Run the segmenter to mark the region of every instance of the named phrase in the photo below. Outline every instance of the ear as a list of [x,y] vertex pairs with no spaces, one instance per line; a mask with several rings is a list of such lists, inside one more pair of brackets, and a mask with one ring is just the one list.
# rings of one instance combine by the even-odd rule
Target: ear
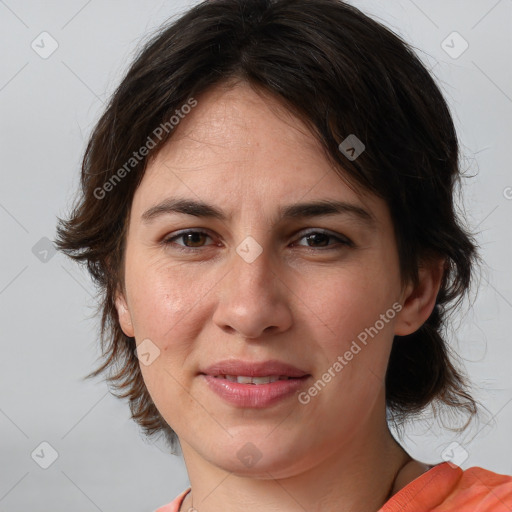
[[418,283],[415,287],[411,282],[407,285],[402,296],[401,304],[403,304],[403,308],[397,316],[395,327],[395,335],[405,336],[413,333],[419,329],[429,317],[435,305],[436,300],[441,284],[445,269],[445,258],[430,261],[418,269]]
[[118,291],[116,295],[115,303],[121,328],[126,336],[130,337],[134,337],[134,332],[132,320],[124,294],[122,292]]

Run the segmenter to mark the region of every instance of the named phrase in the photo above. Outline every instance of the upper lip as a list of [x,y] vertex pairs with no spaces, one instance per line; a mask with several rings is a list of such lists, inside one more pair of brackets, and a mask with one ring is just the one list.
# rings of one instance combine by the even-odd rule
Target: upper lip
[[285,376],[299,378],[308,375],[308,373],[298,368],[286,363],[276,360],[269,360],[262,362],[253,362],[231,359],[218,362],[202,370],[201,373],[214,376],[224,375],[258,377],[271,376]]

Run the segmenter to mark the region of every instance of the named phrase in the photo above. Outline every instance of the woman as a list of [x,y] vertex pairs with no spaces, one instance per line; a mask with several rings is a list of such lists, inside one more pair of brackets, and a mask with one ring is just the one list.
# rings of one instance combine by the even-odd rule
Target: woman
[[137,57],[92,134],[83,163],[81,196],[69,219],[60,222],[57,243],[70,256],[85,263],[103,291],[102,342],[106,361],[91,376],[108,371],[109,381],[129,399],[132,415],[149,436],[161,432],[183,452],[191,487],[158,512],[238,510],[321,511],[498,511],[512,508],[512,478],[480,468],[460,469],[454,457],[432,453],[433,465],[414,460],[391,435],[387,421],[400,425],[433,402],[474,417],[478,411],[462,372],[453,365],[442,332],[448,310],[460,301],[469,287],[478,248],[455,214],[452,193],[459,177],[457,137],[447,105],[432,78],[408,46],[394,34],[353,7],[336,0],[214,0],[197,5],[156,36]]

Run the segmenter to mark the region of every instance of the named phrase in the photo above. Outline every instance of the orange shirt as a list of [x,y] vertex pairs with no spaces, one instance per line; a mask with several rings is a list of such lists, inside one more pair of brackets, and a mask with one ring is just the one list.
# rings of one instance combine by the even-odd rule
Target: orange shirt
[[[512,512],[512,476],[503,475],[478,467],[474,467],[464,470],[446,461],[433,467],[411,482],[390,498],[377,512]],[[159,508],[154,512],[177,512],[186,494],[190,491],[190,486],[167,505]]]
[[464,470],[450,462],[444,462],[427,471],[404,487],[387,501],[378,512],[512,512],[512,476],[498,474],[479,467],[474,467]]

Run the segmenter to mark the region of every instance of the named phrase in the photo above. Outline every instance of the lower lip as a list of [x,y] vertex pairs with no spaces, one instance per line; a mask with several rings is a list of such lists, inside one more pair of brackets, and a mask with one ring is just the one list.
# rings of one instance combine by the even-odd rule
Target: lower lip
[[217,378],[210,375],[202,374],[210,388],[219,396],[229,403],[239,407],[252,408],[262,408],[270,406],[294,394],[305,385],[305,382],[310,376],[277,381],[259,385],[251,384],[241,384],[236,382],[232,382],[222,378]]

